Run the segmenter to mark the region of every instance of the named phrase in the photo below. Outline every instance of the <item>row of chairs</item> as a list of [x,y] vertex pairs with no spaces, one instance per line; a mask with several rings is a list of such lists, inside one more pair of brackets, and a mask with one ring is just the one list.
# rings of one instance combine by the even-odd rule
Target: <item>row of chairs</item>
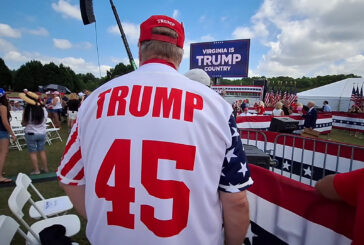
[[[34,245],[41,244],[39,234],[42,230],[53,225],[58,224],[63,225],[66,230],[66,236],[70,237],[76,234],[80,231],[80,219],[75,215],[65,213],[74,207],[73,206],[69,198],[66,196],[55,197],[47,199],[40,193],[32,183],[31,179],[25,174],[19,173],[16,180],[16,186],[8,200],[8,204],[9,208],[18,221],[24,226],[28,233],[23,232],[20,228],[20,225],[15,220],[8,216],[2,215],[0,217],[0,244],[9,245],[17,232],[26,240],[26,244]],[[28,202],[31,205],[28,212],[30,217],[39,220],[30,225],[24,220],[23,208]],[[37,196],[38,201],[34,201],[28,189],[30,187]]]
[[[25,139],[25,129],[26,128],[21,125],[23,113],[23,111],[11,111],[11,118],[10,124],[14,133],[17,138],[16,142],[11,141],[11,148],[15,148],[19,150],[20,151],[26,146]],[[56,128],[54,124],[50,118],[47,118],[46,127],[46,140],[49,145],[53,144],[52,143],[52,140],[60,140],[62,143],[62,139],[59,133],[60,128]]]

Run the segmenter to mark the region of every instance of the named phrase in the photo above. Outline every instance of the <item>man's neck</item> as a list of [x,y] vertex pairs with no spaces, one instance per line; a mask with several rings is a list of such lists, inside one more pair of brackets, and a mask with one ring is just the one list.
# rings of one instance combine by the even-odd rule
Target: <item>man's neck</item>
[[166,60],[168,59],[154,58],[150,58],[152,59],[148,59],[144,61],[143,61],[141,65],[143,65],[151,63],[158,63],[167,65],[175,69],[176,71],[178,68],[173,62]]

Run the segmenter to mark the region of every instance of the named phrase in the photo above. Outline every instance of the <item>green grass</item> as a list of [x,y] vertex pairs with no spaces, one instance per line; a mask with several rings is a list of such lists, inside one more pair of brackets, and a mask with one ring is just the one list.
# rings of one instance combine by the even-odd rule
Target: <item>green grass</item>
[[[30,164],[29,154],[26,148],[21,151],[14,149],[10,149],[6,162],[4,170],[6,172],[6,176],[15,179],[17,174],[21,172],[28,174],[33,171],[31,163]],[[60,132],[63,141],[56,140],[52,141],[52,145],[46,145],[46,152],[48,160],[48,164],[50,172],[55,172],[58,166],[63,153],[66,141],[68,137],[67,125],[62,125],[62,129]],[[64,191],[59,187],[58,183],[55,179],[54,181],[43,182],[34,184],[46,198],[50,198],[56,196],[65,195]],[[8,207],[7,201],[14,188],[15,187],[4,187],[0,189],[0,215],[7,215],[15,218],[10,211]],[[81,231],[76,236],[72,237],[72,240],[77,242],[82,245],[85,244],[89,244],[85,235],[85,231],[86,221],[80,217],[81,223]],[[23,209],[25,216],[25,220],[31,224],[35,221],[28,216],[28,212],[29,206],[27,206]],[[24,239],[20,235],[16,235],[12,243],[13,244],[24,244]],[[75,210],[72,210],[68,213],[72,213],[76,214]],[[25,231],[27,230],[23,227],[20,227]],[[37,195],[33,195],[34,200]]]
[[332,129],[331,133],[327,135],[320,135],[320,138],[328,140],[330,140],[343,143],[352,144],[362,146],[364,146],[364,134],[357,134],[355,137],[354,133],[350,133],[349,131],[336,129]]
[[[21,172],[28,174],[33,170],[29,159],[29,155],[27,149],[20,151],[13,149],[9,151],[9,153],[4,170],[6,172],[6,176],[15,178],[18,173]],[[64,150],[65,144],[68,137],[68,131],[66,125],[62,125],[61,135],[63,142],[58,141],[53,141],[51,146],[47,145],[46,147],[46,151],[48,159],[49,171],[55,172],[57,168]],[[319,137],[323,139],[338,141],[340,142],[364,146],[364,140],[350,135],[349,131],[338,130],[334,129],[329,135],[323,135]],[[49,182],[36,183],[35,185],[47,199],[48,198],[61,195],[65,195],[64,191],[59,187],[57,181],[47,181]],[[7,201],[14,187],[4,187],[0,189],[0,214],[8,215],[13,217],[8,207]],[[71,238],[80,244],[89,244],[85,235],[85,230],[86,222],[81,217],[81,231],[75,236]],[[18,235],[16,235],[13,244],[24,244],[23,239]],[[26,221],[30,223],[35,221],[27,216],[27,211],[29,207],[24,207]],[[73,209],[70,213],[76,213]]]

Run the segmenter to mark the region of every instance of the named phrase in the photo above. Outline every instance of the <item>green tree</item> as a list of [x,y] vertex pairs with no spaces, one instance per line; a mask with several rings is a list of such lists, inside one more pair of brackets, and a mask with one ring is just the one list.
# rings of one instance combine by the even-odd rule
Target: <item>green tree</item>
[[128,73],[134,70],[133,69],[131,66],[132,65],[125,65],[122,63],[120,63],[116,65],[115,68],[112,68],[108,71],[107,72],[106,77],[103,79],[105,83],[106,82],[114,78]]
[[3,89],[8,89],[8,90],[12,88],[13,79],[12,77],[12,73],[8,67],[6,65],[3,59],[1,57],[0,59],[0,87],[5,88]]

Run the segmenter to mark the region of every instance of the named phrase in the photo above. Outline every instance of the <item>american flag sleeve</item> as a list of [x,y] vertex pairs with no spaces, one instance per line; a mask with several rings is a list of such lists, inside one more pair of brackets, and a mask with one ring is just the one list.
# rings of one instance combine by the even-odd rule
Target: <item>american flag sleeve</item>
[[84,174],[84,168],[81,151],[80,143],[78,133],[78,125],[76,121],[71,131],[70,135],[66,144],[65,150],[61,160],[61,162],[57,170],[57,176],[59,181],[64,184],[73,185],[85,185]]
[[223,163],[220,179],[219,186],[218,190],[225,192],[234,193],[243,191],[253,184],[253,180],[250,176],[250,171],[244,150],[234,116],[232,114],[229,120],[229,126],[232,140],[231,146],[226,149],[225,157]]

